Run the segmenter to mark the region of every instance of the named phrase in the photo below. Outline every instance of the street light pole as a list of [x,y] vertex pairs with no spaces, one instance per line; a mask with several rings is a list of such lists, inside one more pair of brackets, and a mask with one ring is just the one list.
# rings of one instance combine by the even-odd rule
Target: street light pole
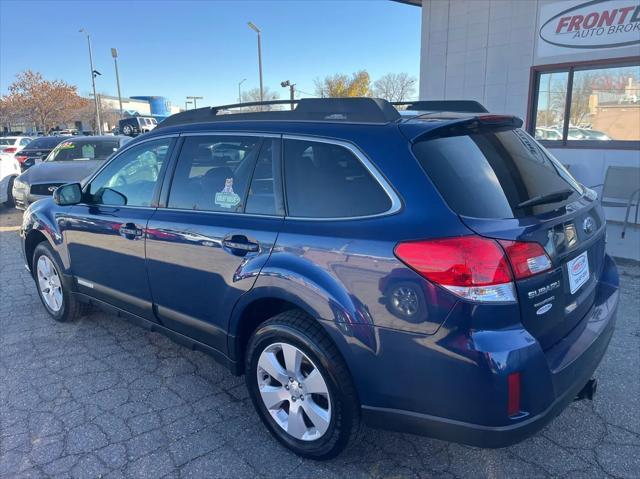
[[260,96],[260,102],[264,101],[263,81],[262,68],[261,42],[261,31],[256,25],[249,21],[247,25],[257,33],[258,57],[259,74]]
[[123,107],[122,102],[120,85],[119,78],[119,74],[118,65],[117,61],[118,53],[116,48],[111,48],[111,53],[114,60],[116,78],[117,86],[118,98],[119,102],[120,116],[121,120],[123,117]]
[[188,105],[194,103],[191,101],[185,101],[185,111],[188,110]]
[[86,34],[88,46],[90,64],[93,93],[95,104],[95,113],[97,125],[98,134],[102,136],[102,129],[98,102],[99,100],[96,91],[95,80],[96,72],[93,65],[92,54],[91,42],[89,33],[83,28],[78,31]]
[[241,91],[241,87],[242,83],[246,81],[246,77],[239,82],[238,83],[238,103],[242,103]]
[[197,107],[197,100],[202,99],[204,98],[201,96],[187,96],[186,98],[189,100],[193,100],[194,108],[195,110]]

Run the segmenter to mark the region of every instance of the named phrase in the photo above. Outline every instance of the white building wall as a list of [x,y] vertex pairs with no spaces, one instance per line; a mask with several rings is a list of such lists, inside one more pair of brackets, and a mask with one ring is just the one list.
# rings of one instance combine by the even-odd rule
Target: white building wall
[[476,99],[493,112],[508,112],[524,118],[526,114],[529,77],[534,55],[535,39],[535,23],[538,0],[524,1],[498,0],[432,0],[423,4],[422,15],[423,28],[422,36],[420,99]]

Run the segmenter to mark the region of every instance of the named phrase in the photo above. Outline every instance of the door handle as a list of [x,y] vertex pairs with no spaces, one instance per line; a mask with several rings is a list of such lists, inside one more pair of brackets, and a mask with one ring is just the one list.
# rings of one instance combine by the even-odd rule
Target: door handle
[[236,252],[244,254],[251,252],[255,252],[259,251],[259,244],[251,241],[247,237],[243,236],[234,236],[229,239],[223,240],[223,245],[234,253]]
[[119,231],[120,235],[125,237],[129,239],[134,239],[130,237],[139,237],[143,235],[143,231],[134,224],[132,223],[128,223],[120,226]]

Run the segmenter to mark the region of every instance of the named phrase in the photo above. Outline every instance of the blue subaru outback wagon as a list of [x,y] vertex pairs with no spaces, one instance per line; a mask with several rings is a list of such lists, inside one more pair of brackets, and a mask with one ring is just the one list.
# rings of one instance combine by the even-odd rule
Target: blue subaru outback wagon
[[45,309],[58,322],[79,318],[90,304],[104,307],[217,358],[235,374],[245,374],[248,391],[264,424],[281,443],[302,456],[319,459],[333,457],[355,440],[362,423],[485,447],[507,446],[536,432],[576,398],[591,398],[595,391],[594,374],[613,333],[618,299],[618,275],[613,261],[605,252],[605,220],[596,193],[578,183],[556,159],[523,130],[517,117],[490,114],[476,102],[416,102],[401,113],[383,99],[300,99],[293,110],[266,110],[271,104],[231,106],[191,110],[172,116],[122,149],[87,181],[58,187],[53,197],[28,206],[21,230],[25,257]]

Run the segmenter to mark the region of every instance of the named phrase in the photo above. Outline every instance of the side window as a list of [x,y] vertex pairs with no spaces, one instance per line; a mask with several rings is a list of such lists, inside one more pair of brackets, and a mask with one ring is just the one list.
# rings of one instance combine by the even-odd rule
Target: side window
[[356,156],[349,150],[339,145],[320,142],[296,140],[284,140],[284,168],[286,196],[289,216],[296,217],[323,218],[340,218],[372,215],[386,212],[391,206],[391,201],[380,185]]
[[162,165],[166,159],[172,139],[166,138],[153,141],[145,142],[130,149],[121,154],[105,167],[93,180],[89,186],[90,201],[94,204],[98,204],[120,206],[124,205],[145,207],[150,205]]
[[173,208],[208,211],[235,212],[242,212],[255,163],[262,141],[261,137],[224,136],[213,135],[209,136],[193,136],[185,138],[178,160],[169,195],[168,207]]
[[31,142],[32,140],[29,138],[23,138],[20,142],[20,146],[25,146]]
[[261,150],[256,163],[247,200],[245,213],[269,215],[284,215],[284,210],[281,199],[281,180],[279,156],[279,141],[272,139],[266,139],[263,143]]

